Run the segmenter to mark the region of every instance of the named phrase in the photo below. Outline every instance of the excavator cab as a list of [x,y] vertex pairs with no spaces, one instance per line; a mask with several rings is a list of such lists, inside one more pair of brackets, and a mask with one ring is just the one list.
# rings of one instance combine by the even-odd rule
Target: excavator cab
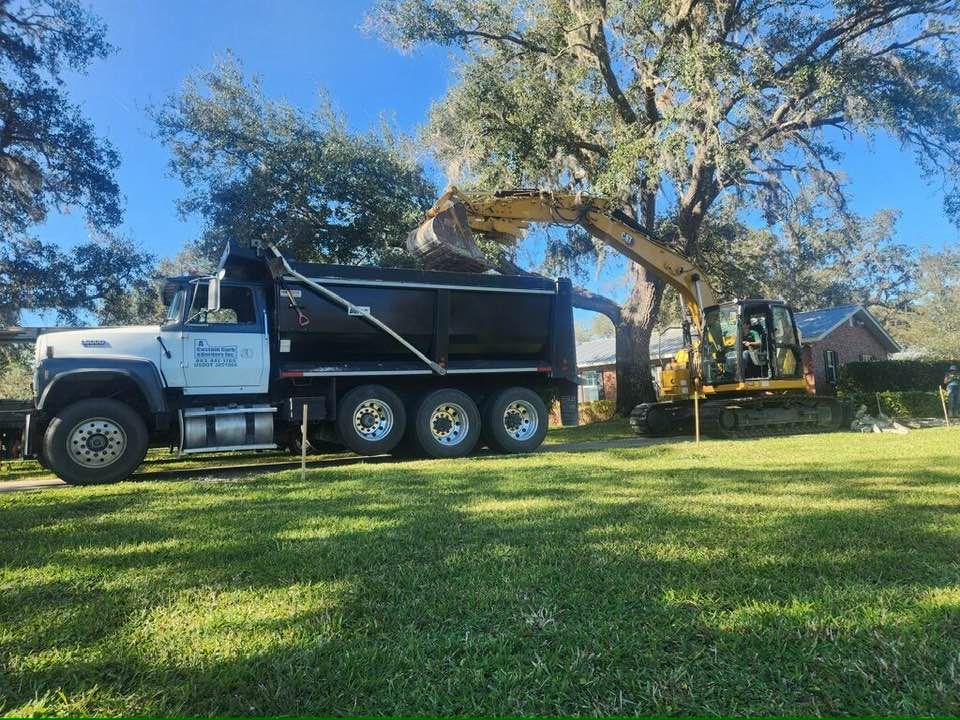
[[781,301],[759,300],[744,300],[719,305],[705,309],[703,335],[699,346],[704,385],[713,387],[756,381],[791,380],[802,377],[800,343],[791,308]]

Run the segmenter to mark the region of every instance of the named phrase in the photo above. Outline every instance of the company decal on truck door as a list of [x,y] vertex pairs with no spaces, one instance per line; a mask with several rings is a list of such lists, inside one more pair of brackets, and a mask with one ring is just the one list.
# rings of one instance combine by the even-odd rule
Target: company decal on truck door
[[238,367],[239,350],[237,345],[214,345],[205,339],[196,339],[194,343],[194,368],[217,368]]

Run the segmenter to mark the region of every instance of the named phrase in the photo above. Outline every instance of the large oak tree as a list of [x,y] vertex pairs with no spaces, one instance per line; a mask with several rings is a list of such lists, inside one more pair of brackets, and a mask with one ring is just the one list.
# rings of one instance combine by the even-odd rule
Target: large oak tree
[[[63,77],[66,71],[83,72],[94,59],[105,57],[110,51],[103,24],[76,0],[0,0],[0,325],[16,322],[24,308],[57,310],[62,320],[74,323],[100,311],[110,295],[141,281],[151,261],[128,240],[108,234],[122,219],[120,192],[113,176],[120,159],[109,143],[96,135],[95,129],[70,100]],[[92,235],[69,252],[57,245],[38,239],[33,231],[53,211],[81,208]]]
[[[960,81],[957,38],[958,3],[951,0],[802,0],[788,3],[748,0],[379,0],[369,15],[370,26],[403,50],[431,42],[456,48],[458,80],[432,110],[427,135],[447,167],[483,186],[530,184],[552,187],[575,186],[621,198],[649,228],[658,227],[681,251],[700,258],[703,226],[722,197],[735,194],[740,206],[762,210],[773,223],[781,219],[800,188],[843,214],[847,190],[837,169],[843,138],[887,133],[915,151],[922,169],[947,180],[947,209],[956,214],[960,207],[955,181],[960,164]],[[605,309],[617,327],[619,409],[626,412],[636,401],[652,397],[648,360],[649,339],[662,300],[663,286],[640,266],[630,267],[632,289],[625,303]]]

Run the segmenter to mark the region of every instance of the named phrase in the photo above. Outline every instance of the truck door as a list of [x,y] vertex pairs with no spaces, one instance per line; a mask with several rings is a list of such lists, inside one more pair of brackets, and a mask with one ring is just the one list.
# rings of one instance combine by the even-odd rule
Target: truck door
[[251,286],[222,283],[220,309],[215,311],[207,310],[207,281],[198,281],[196,285],[190,308],[185,318],[182,335],[182,358],[186,383],[184,390],[185,394],[202,394],[219,389],[242,393],[266,392],[267,387],[269,354],[263,300],[259,293]]

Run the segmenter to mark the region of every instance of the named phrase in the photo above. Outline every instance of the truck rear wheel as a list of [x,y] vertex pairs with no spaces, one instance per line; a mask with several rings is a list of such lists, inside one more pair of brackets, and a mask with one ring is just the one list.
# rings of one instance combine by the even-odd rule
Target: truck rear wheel
[[349,391],[338,403],[337,426],[341,440],[346,448],[361,455],[376,455],[390,452],[402,438],[406,428],[406,413],[403,403],[392,391],[381,385],[371,384],[357,387]]
[[521,387],[511,387],[495,394],[485,405],[483,435],[485,443],[494,451],[506,453],[522,453],[534,451],[542,444],[548,429],[548,417],[546,408],[541,398],[530,389]]
[[75,485],[86,485],[115,483],[130,476],[142,462],[147,450],[148,435],[144,420],[131,407],[119,401],[108,399],[90,399],[77,402],[58,412],[48,426],[44,435],[42,451],[52,470],[65,482]]
[[418,403],[410,433],[410,438],[423,453],[432,458],[457,458],[466,456],[473,450],[480,438],[481,426],[480,414],[474,401],[464,392],[454,389],[440,389],[427,394]]

